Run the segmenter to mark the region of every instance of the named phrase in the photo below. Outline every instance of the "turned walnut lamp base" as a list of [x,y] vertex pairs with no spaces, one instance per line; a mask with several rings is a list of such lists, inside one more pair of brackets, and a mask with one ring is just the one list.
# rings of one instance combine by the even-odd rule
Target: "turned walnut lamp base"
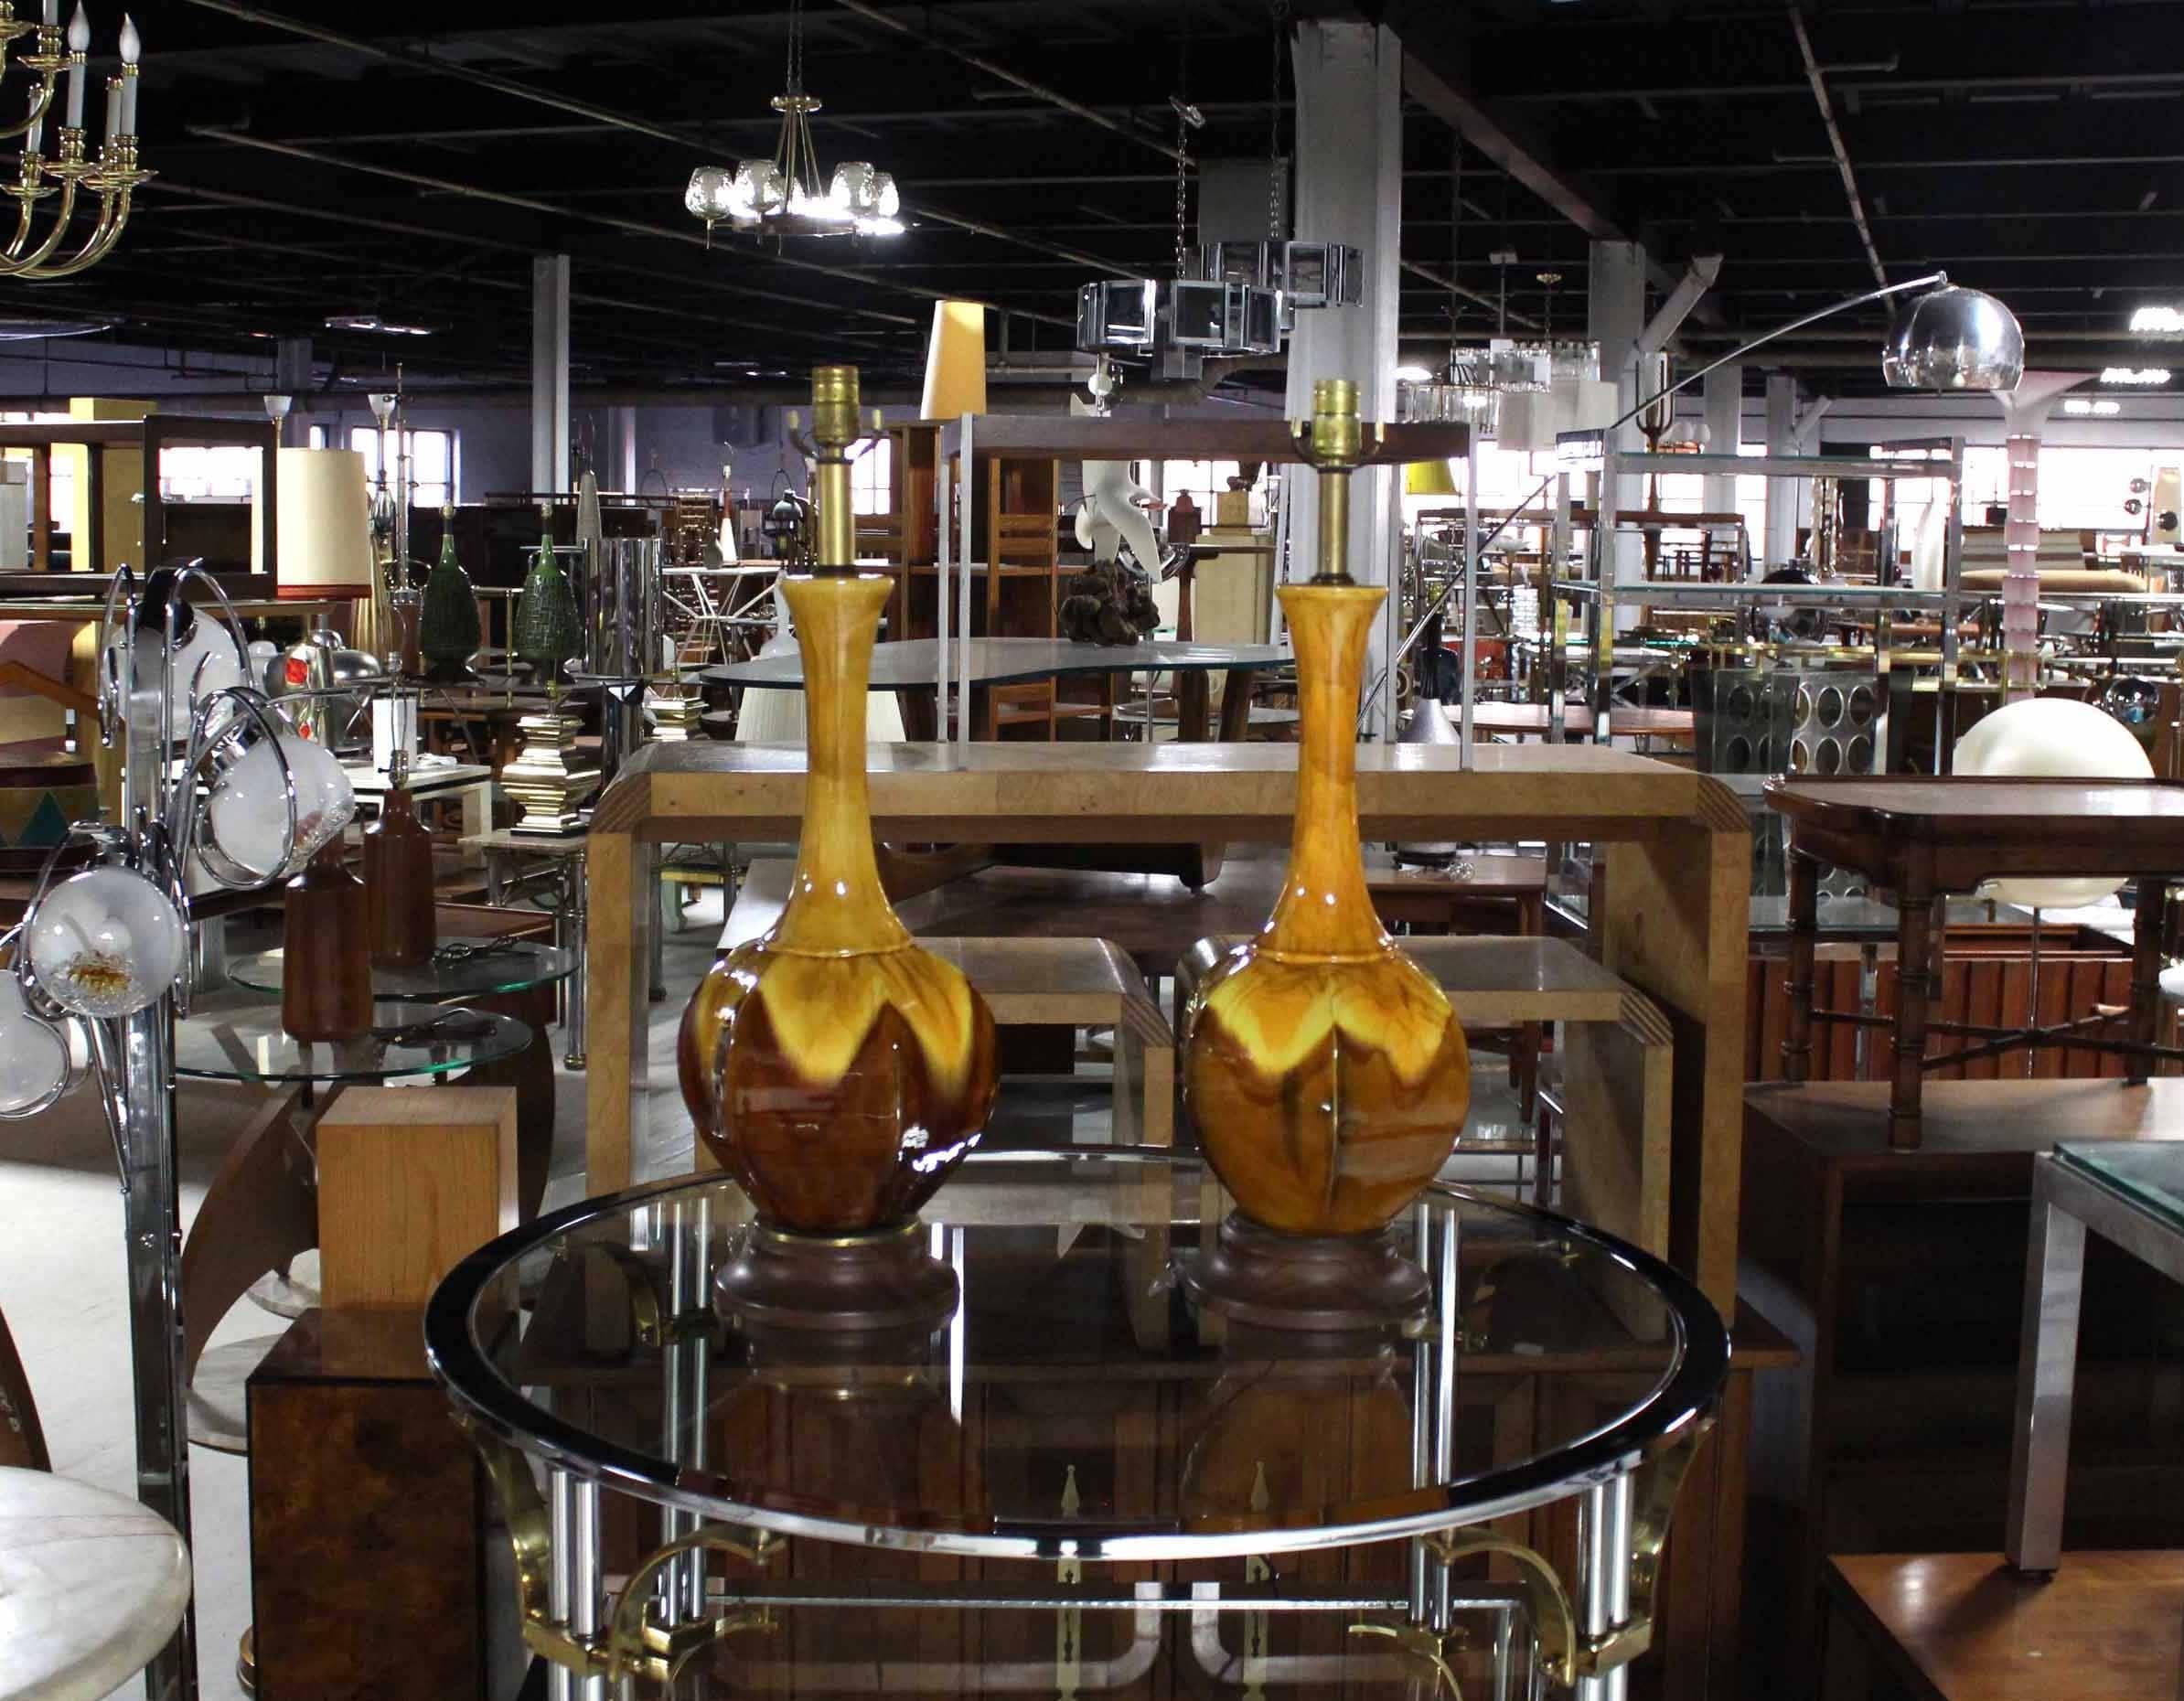
[[1207,1310],[1245,1324],[1283,1331],[1322,1332],[1376,1329],[1416,1318],[1429,1308],[1429,1284],[1424,1270],[1397,1251],[1387,1232],[1350,1236],[1294,1236],[1273,1232],[1233,1211],[1222,1223],[1213,1248],[1178,1257],[1179,1278],[1187,1295]]
[[958,1284],[953,1269],[931,1257],[926,1249],[926,1225],[915,1219],[898,1227],[866,1235],[826,1236],[755,1226],[741,1250],[715,1277],[715,1300],[722,1311],[771,1330],[855,1334],[936,1330],[948,1321],[958,1302]]

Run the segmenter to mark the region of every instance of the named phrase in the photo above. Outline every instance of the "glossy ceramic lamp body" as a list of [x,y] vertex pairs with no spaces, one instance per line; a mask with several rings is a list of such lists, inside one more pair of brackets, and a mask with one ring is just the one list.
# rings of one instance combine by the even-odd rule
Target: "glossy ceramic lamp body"
[[1378,1231],[1416,1197],[1446,1160],[1469,1107],[1469,1064],[1461,1026],[1439,985],[1396,947],[1381,925],[1365,883],[1356,815],[1354,731],[1360,679],[1370,628],[1386,593],[1376,585],[1286,585],[1279,594],[1296,652],[1302,734],[1292,848],[1279,899],[1262,934],[1228,953],[1200,983],[1186,1016],[1185,1093],[1207,1159],[1247,1217],[1264,1227],[1294,1236],[1349,1236]]
[[[723,954],[701,983],[685,1014],[678,1047],[681,1085],[701,1139],[750,1195],[763,1227],[801,1236],[854,1237],[899,1233],[980,1137],[995,1093],[995,1032],[990,1012],[958,969],[917,947],[889,905],[879,879],[866,795],[866,699],[874,633],[893,581],[848,570],[850,515],[842,445],[854,435],[855,372],[843,368],[815,372],[815,438],[820,444],[820,562],[844,565],[781,578],[803,653],[808,704],[808,791],[792,893],[776,925],[761,938]],[[849,421],[830,417],[846,371]]]
[[[1348,476],[1361,457],[1354,385],[1322,381],[1303,454],[1321,467],[1321,574],[1279,593],[1296,655],[1301,728],[1292,848],[1279,902],[1261,934],[1227,953],[1200,982],[1185,1016],[1183,1075],[1186,1101],[1208,1161],[1237,1202],[1257,1258],[1280,1261],[1281,1241],[1374,1236],[1422,1192],[1451,1151],[1469,1106],[1469,1063],[1461,1026],[1439,985],[1396,947],[1380,924],[1365,883],[1356,811],[1354,732],[1365,647],[1386,590],[1352,582],[1344,568]],[[1387,1270],[1389,1302],[1423,1296],[1422,1277]],[[1328,1285],[1342,1286],[1339,1264],[1325,1264]]]

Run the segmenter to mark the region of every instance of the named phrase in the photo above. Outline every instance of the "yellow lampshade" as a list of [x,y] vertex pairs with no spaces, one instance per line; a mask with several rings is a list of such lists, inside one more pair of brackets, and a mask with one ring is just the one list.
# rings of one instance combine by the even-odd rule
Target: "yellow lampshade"
[[928,348],[920,417],[927,421],[946,421],[965,413],[982,414],[986,412],[985,305],[978,302],[945,301],[935,304],[933,327]]
[[346,449],[283,448],[277,451],[276,543],[277,584],[281,590],[307,589],[319,594],[337,589],[369,595],[373,579],[368,494],[362,454]]
[[1427,497],[1453,497],[1459,494],[1447,459],[1410,463],[1406,465],[1404,489],[1406,496]]

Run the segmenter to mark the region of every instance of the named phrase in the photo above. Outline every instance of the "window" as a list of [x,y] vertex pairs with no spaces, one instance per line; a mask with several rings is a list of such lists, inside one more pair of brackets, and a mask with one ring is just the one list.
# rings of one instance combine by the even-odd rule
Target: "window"
[[165,447],[160,455],[159,478],[161,499],[175,502],[241,502],[250,500],[257,488],[262,460],[262,451],[244,445],[201,445],[180,444]]
[[[456,434],[451,431],[421,429],[405,432],[409,446],[414,506],[439,508],[455,502],[458,483]],[[368,487],[377,484],[380,433],[376,425],[351,427],[348,446],[363,455]],[[321,437],[321,428],[313,427],[315,447]]]
[[880,516],[892,514],[892,470],[893,439],[883,435],[870,441],[851,463],[852,513],[859,516]]

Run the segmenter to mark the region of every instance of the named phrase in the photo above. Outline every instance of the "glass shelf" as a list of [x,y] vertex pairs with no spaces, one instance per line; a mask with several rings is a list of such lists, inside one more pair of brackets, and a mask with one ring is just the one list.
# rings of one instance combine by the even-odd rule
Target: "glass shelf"
[[374,1029],[357,1040],[334,1043],[300,1042],[282,1030],[278,1002],[201,1011],[176,1022],[174,1054],[176,1074],[188,1077],[280,1084],[372,1082],[409,1076],[435,1076],[515,1056],[533,1043],[530,1026],[508,1016],[442,1005],[384,1002],[374,1009]]
[[[571,953],[535,942],[458,937],[443,940],[433,962],[410,968],[373,968],[371,978],[374,998],[438,1003],[452,1000],[519,992],[561,980],[573,972]],[[236,960],[229,966],[229,978],[235,985],[260,992],[280,992],[285,953],[277,948]]]

